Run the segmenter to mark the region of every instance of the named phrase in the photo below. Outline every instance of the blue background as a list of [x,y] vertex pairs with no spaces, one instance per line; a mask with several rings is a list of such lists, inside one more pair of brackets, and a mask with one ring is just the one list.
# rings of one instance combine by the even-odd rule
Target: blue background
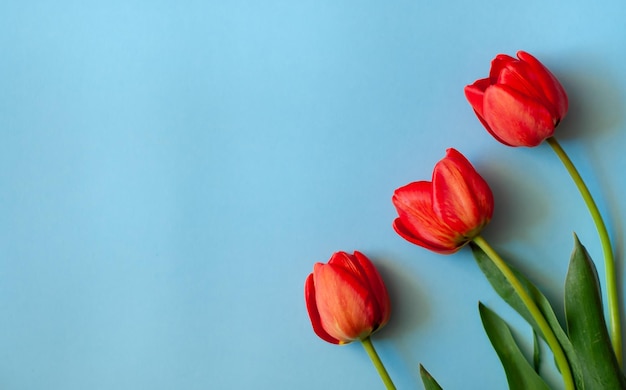
[[[575,231],[598,261],[602,254],[593,224],[572,182],[548,146],[514,149],[495,142],[481,126],[463,96],[463,86],[486,76],[492,57],[522,49],[533,53],[558,76],[570,96],[570,111],[556,134],[588,182],[614,237],[622,286],[624,257],[626,104],[626,8],[622,1],[343,1],[5,1],[0,4],[0,381],[1,389],[381,389],[381,382],[359,343],[340,347],[321,342],[313,332],[304,306],[303,285],[315,262],[325,262],[335,250],[362,250],[376,263],[389,288],[393,306],[392,319],[373,340],[399,389],[421,388],[417,367],[420,362],[448,389],[502,389],[507,380],[481,326],[477,308],[479,300],[498,311],[511,325],[527,351],[530,345],[530,329],[493,292],[466,249],[452,256],[437,255],[403,241],[390,227],[396,214],[390,200],[394,189],[411,181],[429,179],[433,165],[453,146],[466,155],[491,185],[496,199],[495,216],[483,235],[552,299],[560,316],[563,283]],[[544,370],[556,388],[562,385],[547,356]]]

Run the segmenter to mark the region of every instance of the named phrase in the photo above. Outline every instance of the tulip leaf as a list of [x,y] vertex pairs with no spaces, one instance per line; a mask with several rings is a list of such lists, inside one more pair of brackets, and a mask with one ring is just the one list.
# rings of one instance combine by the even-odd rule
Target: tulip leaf
[[507,324],[494,312],[479,302],[479,310],[484,328],[494,348],[500,359],[505,371],[510,390],[525,390],[529,389],[538,390],[550,390],[547,385],[531,365],[521,351],[514,338]]
[[575,236],[575,246],[571,258],[565,285],[565,306],[567,326],[570,339],[583,367],[586,387],[592,389],[626,389],[626,380],[616,359],[608,333],[603,312],[603,308],[599,281],[594,264],[586,250]]
[[540,368],[542,359],[541,346],[539,342],[539,338],[537,333],[533,328],[533,366],[536,372],[539,373]]
[[[550,327],[554,333],[566,356],[573,374],[576,385],[576,389],[581,390],[585,388],[583,377],[583,372],[576,353],[567,335],[563,329],[548,300],[536,286],[515,269],[509,265],[512,270],[522,285],[529,294],[547,321]],[[484,274],[496,292],[532,326],[534,330],[540,337],[544,338],[543,333],[519,296],[506,278],[499,269],[482,249],[472,242],[470,245],[477,263]]]
[[425,390],[443,390],[439,384],[437,382],[424,367],[420,364],[420,375],[425,388]]

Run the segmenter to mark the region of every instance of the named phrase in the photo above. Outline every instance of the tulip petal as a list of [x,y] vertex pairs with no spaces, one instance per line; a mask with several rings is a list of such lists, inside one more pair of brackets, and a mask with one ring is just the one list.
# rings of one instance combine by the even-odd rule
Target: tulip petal
[[[368,258],[360,252],[355,252],[354,256],[345,252],[335,252],[327,263],[335,267],[340,268],[358,280],[360,284],[366,288],[371,294],[374,299],[372,301],[375,306],[373,309],[373,313],[381,313],[383,307],[389,307],[388,299],[381,295],[387,295],[387,291],[377,270]],[[373,319],[377,326],[383,324],[380,319]],[[379,285],[374,284],[378,280],[385,291],[381,290]],[[381,303],[378,298],[384,298]]]
[[466,86],[464,89],[465,94],[468,101],[480,119],[482,119],[483,113],[483,107],[484,91],[488,88],[490,84],[489,79],[480,79],[475,82],[471,85]]
[[433,209],[450,229],[459,233],[467,239],[473,237],[491,218],[493,207],[493,196],[489,187],[482,177],[478,174],[469,161],[459,152],[452,148],[447,150],[447,156],[436,164],[433,173]]
[[484,104],[485,120],[497,135],[507,144],[513,146],[537,146],[544,140],[553,135],[555,124],[554,119],[549,111],[541,103],[503,85],[496,85],[489,88],[485,93]]
[[451,254],[456,252],[459,248],[456,244],[453,246],[443,246],[438,243],[424,241],[424,240],[414,234],[404,221],[403,222],[400,218],[396,218],[393,223],[393,228],[396,232],[399,235],[406,240],[414,244],[435,252],[442,254]]
[[497,84],[506,86],[511,89],[515,90],[520,93],[541,102],[545,107],[551,107],[552,103],[547,98],[539,86],[536,80],[537,79],[536,74],[533,73],[527,64],[517,61],[517,62],[501,70],[499,75]]
[[354,257],[364,272],[366,276],[372,296],[375,298],[378,304],[378,311],[379,317],[377,321],[378,327],[382,326],[388,322],[390,316],[391,306],[387,289],[380,274],[371,261],[363,254],[355,250]]
[[[537,60],[528,53],[518,52],[518,56],[520,60],[511,61],[507,66],[501,69],[497,79],[497,84],[506,86],[540,102],[552,113],[553,118],[562,118],[560,104],[565,101],[565,112],[567,109],[567,98],[560,84],[552,74]],[[558,94],[560,90],[563,94]]]
[[322,339],[330,343],[335,344],[340,344],[340,341],[328,334],[324,329],[322,325],[319,313],[317,308],[314,278],[312,273],[307,278],[305,284],[305,300],[307,309],[312,325],[314,332]]
[[339,340],[341,344],[349,342],[369,335],[372,331],[375,314],[375,305],[366,287],[356,278],[343,268],[317,263],[314,269],[313,276],[316,289],[316,301],[322,326],[327,333]]
[[501,70],[513,63],[519,61],[514,58],[508,55],[504,54],[499,54],[492,60],[491,65],[489,77],[490,83],[492,85],[496,84]]
[[356,250],[352,256],[345,252],[338,252],[333,255],[327,264],[341,268],[358,279],[361,284],[369,291],[373,299],[373,312],[376,316],[373,320],[374,330],[383,325],[388,321],[390,313],[390,303],[387,290],[381,277],[377,270],[372,263],[366,256]]
[[480,122],[493,137],[500,142],[509,145],[497,135],[483,117],[484,105],[484,93],[489,86],[489,79],[482,79],[476,81],[474,84],[466,86],[464,89],[465,94],[468,101],[474,110],[475,113]]
[[563,87],[556,77],[538,60],[530,54],[523,51],[518,51],[517,55],[520,60],[527,64],[533,71],[537,84],[540,85],[544,95],[556,112],[560,121],[565,116],[568,109],[568,97]]
[[[340,268],[358,280],[361,285],[365,287],[368,291],[373,292],[372,296],[377,297],[376,291],[372,290],[372,282],[370,279],[371,276],[363,266],[364,261],[356,257],[356,255],[351,255],[345,252],[340,251],[333,254],[328,264],[334,267]],[[372,300],[377,305],[372,309],[376,313],[380,313],[381,308],[377,299]],[[364,255],[360,254],[360,256],[366,260],[373,269],[373,266],[369,260]],[[374,271],[380,280],[380,277],[375,269]],[[378,320],[373,320],[378,323]]]
[[342,268],[353,275],[360,280],[366,281],[367,277],[364,271],[360,265],[356,260],[354,256],[342,251],[333,254],[327,264],[337,267]]
[[458,234],[445,225],[433,209],[433,191],[431,182],[420,181],[411,183],[403,187],[396,189],[392,198],[393,203],[397,210],[399,218],[394,221],[394,228],[398,234],[409,241],[426,248],[441,253],[452,253],[458,249]]

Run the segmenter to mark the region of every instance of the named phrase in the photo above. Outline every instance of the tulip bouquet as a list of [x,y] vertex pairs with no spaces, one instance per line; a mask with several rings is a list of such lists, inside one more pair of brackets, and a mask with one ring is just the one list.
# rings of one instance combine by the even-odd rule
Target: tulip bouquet
[[[590,213],[599,235],[603,250],[607,297],[608,326],[605,319],[603,301],[595,264],[576,236],[566,278],[564,295],[565,327],[556,316],[551,303],[532,282],[500,256],[481,234],[490,221],[494,211],[494,198],[489,186],[472,165],[459,151],[450,148],[443,159],[436,163],[430,181],[417,181],[396,189],[391,198],[398,215],[392,226],[399,236],[416,245],[441,254],[453,254],[466,246],[470,248],[479,267],[496,292],[529,323],[535,334],[535,351],[532,363],[522,353],[506,322],[492,310],[479,302],[479,313],[486,333],[502,363],[510,389],[549,389],[538,368],[540,357],[539,339],[543,339],[551,351],[566,390],[626,389],[626,379],[622,371],[622,336],[615,264],[611,242],[603,219],[589,190],[574,165],[554,136],[555,129],[568,112],[568,100],[565,90],[555,76],[531,54],[519,51],[516,58],[501,54],[492,61],[489,76],[465,87],[465,95],[481,123],[496,140],[511,147],[534,147],[546,142],[554,151],[574,181]],[[338,345],[358,341],[362,342],[387,388],[395,388],[371,342],[371,335],[387,323],[390,313],[390,303],[386,288],[373,263],[362,253],[336,252],[327,264],[317,263],[305,283],[306,305],[315,333],[324,340]],[[420,365],[420,373],[426,390],[441,389],[440,384]]]

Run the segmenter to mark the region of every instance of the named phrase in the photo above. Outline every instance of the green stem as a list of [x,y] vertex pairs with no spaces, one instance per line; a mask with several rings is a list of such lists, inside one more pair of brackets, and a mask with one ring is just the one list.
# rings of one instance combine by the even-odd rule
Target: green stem
[[554,355],[555,360],[564,382],[566,390],[575,390],[575,385],[571,370],[565,354],[561,346],[543,314],[527,291],[506,263],[482,236],[478,236],[473,239],[474,243],[480,247],[504,276],[511,285],[526,307],[538,326]]
[[615,263],[609,235],[603,219],[595,202],[588,188],[574,165],[566,153],[554,137],[549,137],[547,141],[559,158],[567,170],[577,187],[585,202],[595,224],[599,235],[603,250],[604,258],[606,286],[607,290],[610,331],[613,348],[617,359],[620,365],[622,364],[622,343],[619,304],[617,281],[615,269]]
[[370,358],[387,389],[391,390],[395,390],[396,388],[391,379],[378,355],[369,336],[361,341],[367,353]]

